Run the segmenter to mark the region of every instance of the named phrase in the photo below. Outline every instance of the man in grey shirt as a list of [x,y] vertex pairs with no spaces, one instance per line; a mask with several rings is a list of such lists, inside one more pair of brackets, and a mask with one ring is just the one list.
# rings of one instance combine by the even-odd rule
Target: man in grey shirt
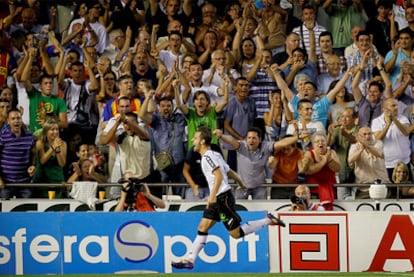
[[297,142],[298,136],[289,137],[276,142],[262,141],[262,137],[261,130],[256,127],[250,127],[245,140],[237,140],[228,135],[223,135],[221,130],[216,130],[212,133],[217,136],[220,140],[230,145],[233,149],[237,151],[237,165],[238,173],[248,188],[247,192],[238,189],[235,193],[237,199],[247,199],[250,194],[253,199],[266,199],[266,188],[261,186],[261,185],[265,183],[266,175],[266,167],[269,156],[287,146]]

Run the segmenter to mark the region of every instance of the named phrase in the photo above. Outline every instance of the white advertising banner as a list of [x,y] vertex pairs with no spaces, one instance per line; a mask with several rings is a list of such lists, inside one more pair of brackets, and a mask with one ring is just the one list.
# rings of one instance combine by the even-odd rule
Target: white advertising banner
[[325,212],[321,213],[313,212],[294,213],[279,213],[280,218],[287,223],[287,228],[269,228],[269,236],[270,272],[300,272],[323,271],[357,272],[372,271],[379,272],[383,271],[400,272],[414,271],[414,229],[412,213],[380,212]]

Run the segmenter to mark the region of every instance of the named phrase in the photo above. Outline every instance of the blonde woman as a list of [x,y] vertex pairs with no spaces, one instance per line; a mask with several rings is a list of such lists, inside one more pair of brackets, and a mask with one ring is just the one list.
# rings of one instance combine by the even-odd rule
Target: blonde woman
[[41,138],[37,140],[35,150],[36,148],[37,160],[36,172],[33,180],[37,183],[61,183],[65,181],[63,169],[66,163],[67,147],[66,142],[59,137],[59,127],[56,120],[48,120],[43,125],[42,134]]
[[[394,168],[392,175],[392,180],[394,184],[407,184],[411,183],[410,178],[409,169],[407,165],[402,162],[398,162]],[[400,187],[399,190],[402,196],[407,197],[413,197],[414,195],[414,187]]]

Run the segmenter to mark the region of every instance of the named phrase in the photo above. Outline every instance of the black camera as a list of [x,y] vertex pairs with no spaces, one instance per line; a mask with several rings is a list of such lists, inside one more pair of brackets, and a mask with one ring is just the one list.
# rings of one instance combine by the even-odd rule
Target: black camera
[[137,200],[137,193],[142,192],[144,188],[143,184],[140,179],[136,178],[130,178],[126,180],[124,179],[120,179],[117,183],[124,184],[122,183],[128,182],[128,183],[127,187],[123,189],[127,193],[126,197],[125,202],[128,206],[128,210],[130,210],[130,208]]
[[306,199],[305,197],[298,197],[295,195],[291,197],[291,200],[292,204],[301,204],[306,205],[307,200]]

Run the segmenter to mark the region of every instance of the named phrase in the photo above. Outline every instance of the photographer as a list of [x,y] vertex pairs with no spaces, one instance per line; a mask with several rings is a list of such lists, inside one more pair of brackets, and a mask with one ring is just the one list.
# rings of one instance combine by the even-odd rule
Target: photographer
[[309,187],[305,185],[300,185],[295,188],[295,195],[291,197],[291,210],[294,211],[324,211],[325,209],[322,205],[318,204],[312,203],[310,199],[311,195]]
[[146,211],[155,211],[155,208],[161,208],[161,209],[166,207],[165,202],[161,199],[151,194],[149,187],[146,183],[140,183],[138,178],[131,178],[122,185],[122,190],[120,198],[118,203],[114,210],[115,212],[128,211],[139,211],[137,212]]

